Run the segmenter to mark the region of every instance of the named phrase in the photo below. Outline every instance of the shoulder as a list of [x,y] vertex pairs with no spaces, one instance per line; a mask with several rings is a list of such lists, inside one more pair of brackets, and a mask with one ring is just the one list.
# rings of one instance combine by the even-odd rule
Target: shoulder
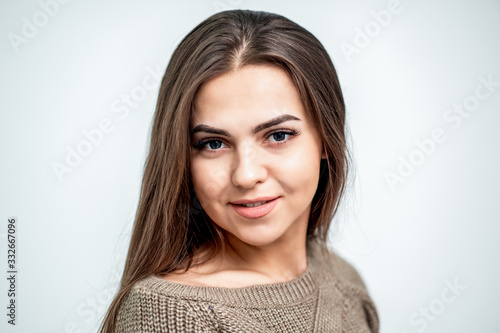
[[[215,332],[225,331],[244,332],[267,332],[266,326],[248,312],[256,306],[262,309],[258,301],[272,303],[276,301],[271,297],[262,300],[262,294],[241,292],[237,289],[226,289],[211,287],[203,287],[184,285],[165,280],[156,276],[150,276],[137,282],[126,295],[120,306],[116,323],[116,333],[149,332]],[[250,291],[251,288],[241,288]]]
[[364,282],[359,273],[352,264],[343,258],[333,250],[314,240],[311,244],[311,261],[315,270],[324,295],[330,304],[335,304],[341,306],[342,310],[342,322],[344,327],[350,327],[349,332],[378,332],[379,328],[379,319],[375,304],[371,298]]
[[197,332],[200,328],[209,326],[210,316],[210,312],[207,307],[202,306],[203,301],[198,302],[195,300],[181,296],[182,293],[177,292],[171,285],[163,283],[160,278],[154,276],[150,276],[137,281],[125,296],[121,302],[116,323],[116,333],[135,332],[155,332],[178,331],[190,331]]
[[308,242],[309,256],[309,260],[317,272],[323,277],[330,281],[334,281],[338,284],[350,288],[357,289],[361,292],[366,292],[366,285],[358,272],[351,263],[343,258],[333,250],[329,248],[324,244],[317,240],[312,240]]

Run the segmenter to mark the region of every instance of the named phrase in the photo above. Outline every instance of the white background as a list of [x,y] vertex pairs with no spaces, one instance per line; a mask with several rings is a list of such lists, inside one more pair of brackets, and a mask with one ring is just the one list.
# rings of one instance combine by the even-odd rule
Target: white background
[[[7,325],[7,280],[2,277],[0,285],[0,332],[94,332],[115,290],[122,269],[138,199],[144,161],[159,82],[150,73],[155,72],[162,77],[171,54],[180,39],[204,19],[218,11],[237,7],[281,13],[310,31],[325,45],[337,69],[346,101],[357,174],[345,206],[332,230],[331,244],[359,270],[379,310],[382,332],[500,332],[498,309],[500,270],[499,182],[500,156],[498,127],[500,123],[500,2],[492,0],[460,1],[401,0],[397,11],[381,26],[372,14],[392,8],[391,1],[261,1],[239,0],[201,1],[72,1],[44,10],[39,1],[1,1],[0,6],[0,150],[0,238],[2,271],[6,272],[7,218],[17,216],[18,275],[17,326]],[[75,167],[58,178],[52,164],[65,163],[68,152],[86,140],[82,131],[95,129],[108,118],[112,128]],[[481,78],[496,82],[496,86],[478,88],[485,96],[461,122],[444,118],[455,104],[472,103]],[[446,139],[422,150],[416,143],[427,141],[437,129]],[[389,172],[398,176],[398,170],[407,172],[391,187],[386,178]],[[137,104],[127,107],[122,99],[134,92]],[[359,30],[370,33],[364,46]],[[351,56],[341,50],[349,47],[358,49]],[[419,165],[403,168],[403,159]],[[34,31],[25,26],[36,23]],[[145,79],[150,90],[142,86]]]

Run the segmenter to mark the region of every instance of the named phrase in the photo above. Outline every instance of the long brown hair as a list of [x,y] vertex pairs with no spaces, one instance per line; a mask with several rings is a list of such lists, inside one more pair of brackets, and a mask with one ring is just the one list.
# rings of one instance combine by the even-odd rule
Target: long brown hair
[[342,94],[336,72],[330,58],[321,43],[307,30],[283,16],[266,12],[246,10],[230,10],[214,14],[195,27],[180,43],[172,55],[161,84],[151,132],[151,141],[145,166],[140,197],[124,271],[118,292],[110,306],[101,326],[101,332],[114,332],[118,311],[123,299],[138,280],[153,274],[167,273],[180,269],[187,269],[193,264],[193,254],[201,252],[208,253],[207,259],[214,256],[222,248],[224,240],[220,231],[213,225],[196,198],[190,179],[190,158],[191,137],[189,127],[196,94],[202,84],[215,77],[239,67],[264,64],[279,66],[289,74],[300,94],[302,101],[321,137],[327,157],[321,161],[319,186],[313,198],[308,229],[308,237],[318,239],[325,244],[330,224],[339,206],[346,182],[349,158],[345,136],[345,108]]

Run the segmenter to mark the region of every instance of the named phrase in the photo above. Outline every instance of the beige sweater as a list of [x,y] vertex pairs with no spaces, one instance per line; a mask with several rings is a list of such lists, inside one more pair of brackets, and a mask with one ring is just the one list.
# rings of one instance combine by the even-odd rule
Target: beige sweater
[[333,252],[323,253],[317,242],[309,242],[308,247],[308,268],[300,277],[288,282],[239,288],[200,287],[184,285],[168,281],[156,276],[150,276],[138,282],[127,296],[119,310],[116,332],[299,332],[350,332],[355,333],[378,332],[379,323],[376,309],[366,290],[361,278],[352,267]]

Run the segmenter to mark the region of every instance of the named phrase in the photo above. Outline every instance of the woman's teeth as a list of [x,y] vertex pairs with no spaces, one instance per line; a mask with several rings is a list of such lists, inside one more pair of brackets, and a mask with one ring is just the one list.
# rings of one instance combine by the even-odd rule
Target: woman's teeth
[[265,201],[261,202],[248,204],[241,204],[242,206],[249,207],[256,207],[264,204],[268,202],[269,201]]

